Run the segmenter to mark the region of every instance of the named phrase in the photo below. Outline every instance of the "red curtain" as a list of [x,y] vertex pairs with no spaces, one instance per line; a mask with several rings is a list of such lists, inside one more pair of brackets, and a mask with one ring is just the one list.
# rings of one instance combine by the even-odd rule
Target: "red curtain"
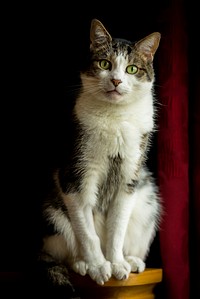
[[[189,104],[190,94],[190,87],[193,88],[196,81],[190,77],[189,57],[193,54],[189,51],[190,32],[187,8],[189,7],[180,0],[175,0],[170,2],[169,6],[160,14],[159,19],[162,29],[162,36],[159,55],[159,101],[161,104],[159,110],[158,147],[158,179],[164,207],[163,219],[160,232],[160,243],[163,271],[163,277],[164,293],[162,298],[173,299],[191,299],[193,294],[197,291],[198,285],[200,281],[195,284],[196,274],[191,274],[195,269],[192,264],[194,260],[199,263],[198,249],[200,254],[200,247],[191,246],[190,242],[199,246],[200,223],[197,217],[200,210],[200,198],[199,194],[200,184],[200,137],[200,101],[196,99],[200,94],[198,89],[193,95],[193,105]],[[196,266],[196,273],[200,271]],[[193,253],[197,255],[192,258]],[[191,76],[194,76],[193,71]]]

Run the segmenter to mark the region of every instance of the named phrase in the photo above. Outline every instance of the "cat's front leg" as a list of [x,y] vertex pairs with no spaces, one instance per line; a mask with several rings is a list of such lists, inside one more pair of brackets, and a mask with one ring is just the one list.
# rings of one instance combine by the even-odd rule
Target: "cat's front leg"
[[110,279],[112,273],[111,270],[111,264],[109,261],[105,260],[98,264],[95,262],[87,262],[83,260],[76,260],[72,266],[72,269],[77,273],[83,276],[88,273],[90,277],[100,285],[102,285],[107,281]]
[[71,223],[80,248],[80,256],[83,257],[79,260],[74,261],[72,268],[78,273],[82,275],[89,274],[91,278],[99,284],[102,285],[109,280],[112,274],[111,267],[111,263],[106,260],[102,252],[99,238],[96,233],[94,226],[94,223],[92,209],[92,207],[89,203],[85,206],[81,206],[78,201],[77,195],[73,195],[70,199],[67,200],[67,206],[69,213],[71,216]]
[[131,212],[134,205],[134,194],[128,194],[124,192],[120,192],[117,196],[115,201],[112,205],[108,214],[107,223],[108,237],[106,251],[106,255],[107,259],[111,262],[112,268],[112,275],[116,277],[118,280],[127,279],[132,269],[130,264],[124,257],[123,252],[124,240]]

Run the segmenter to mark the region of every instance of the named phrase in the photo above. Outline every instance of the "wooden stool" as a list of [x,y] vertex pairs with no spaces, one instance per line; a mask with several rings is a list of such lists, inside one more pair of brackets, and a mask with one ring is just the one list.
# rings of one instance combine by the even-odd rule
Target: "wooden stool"
[[162,269],[152,268],[147,268],[144,272],[137,274],[132,272],[127,280],[119,281],[113,278],[112,278],[102,286],[98,285],[93,281],[91,279],[88,275],[84,276],[80,276],[79,274],[73,273],[71,274],[72,284],[80,291],[81,298],[86,299],[128,299],[132,298],[139,299],[151,299],[155,298],[154,291],[156,284],[162,281]]

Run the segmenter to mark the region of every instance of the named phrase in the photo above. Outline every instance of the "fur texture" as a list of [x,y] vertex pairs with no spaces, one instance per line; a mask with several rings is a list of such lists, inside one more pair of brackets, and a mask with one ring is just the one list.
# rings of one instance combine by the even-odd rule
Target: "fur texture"
[[154,80],[153,57],[159,45],[160,36],[158,32],[153,33],[136,43],[121,39],[116,39],[111,36],[100,21],[94,19],[91,24],[90,39],[90,62],[80,75],[82,85],[74,106],[72,116],[73,124],[71,137],[68,141],[68,147],[62,166],[54,172],[54,186],[44,204],[43,211],[43,218],[48,229],[44,237],[40,256],[40,260],[48,264],[48,275],[52,282],[59,285],[70,285],[67,269],[70,269],[82,275],[88,274],[96,283],[102,285],[113,276],[119,280],[128,278],[130,272],[142,272],[145,268],[145,260],[148,254],[152,241],[159,226],[161,207],[157,187],[145,164],[150,139],[155,127],[154,123],[155,115],[153,87]]

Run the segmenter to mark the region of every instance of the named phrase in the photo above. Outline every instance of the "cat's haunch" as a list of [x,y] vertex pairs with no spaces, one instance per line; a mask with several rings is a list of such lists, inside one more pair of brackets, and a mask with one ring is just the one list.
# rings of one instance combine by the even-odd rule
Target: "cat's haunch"
[[147,168],[146,163],[151,137],[155,129],[155,119],[154,74],[153,59],[160,42],[160,33],[155,32],[134,43],[123,39],[117,39],[113,37],[99,20],[95,19],[91,22],[90,34],[89,59],[87,67],[80,71],[81,83],[71,112],[70,129],[66,133],[66,151],[62,162],[52,175],[53,181],[53,186],[43,204],[44,235],[39,261],[46,265],[47,273],[53,284],[70,285],[69,269],[83,275],[88,274],[97,284],[102,285],[113,276],[119,280],[128,279],[130,272],[142,272],[145,268],[145,261],[160,223],[162,207],[157,186],[152,175]]

